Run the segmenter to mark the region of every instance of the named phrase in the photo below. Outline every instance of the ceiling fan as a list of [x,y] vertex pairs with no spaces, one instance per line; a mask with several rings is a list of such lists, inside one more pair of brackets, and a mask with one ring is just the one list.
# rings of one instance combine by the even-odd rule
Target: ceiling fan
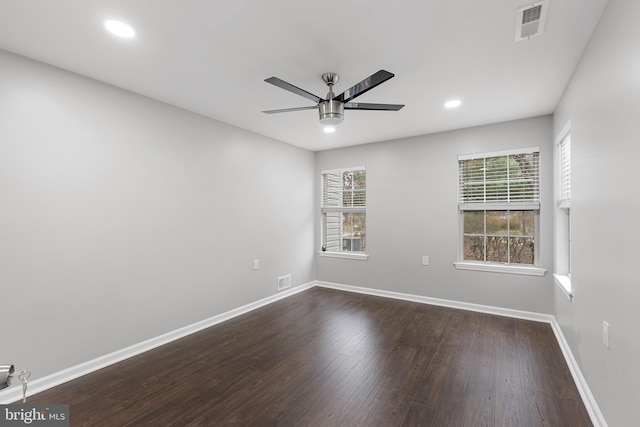
[[325,99],[319,97],[295,86],[276,77],[271,77],[264,80],[266,82],[306,98],[316,103],[315,106],[298,107],[274,110],[263,111],[264,113],[269,114],[288,112],[303,110],[318,109],[320,121],[323,125],[332,126],[342,123],[344,116],[344,110],[369,110],[398,111],[405,105],[394,104],[360,103],[350,101],[392,78],[395,75],[385,70],[381,70],[368,77],[337,96],[333,92],[333,87],[340,77],[335,73],[326,73],[322,75],[322,80],[329,86],[329,91]]

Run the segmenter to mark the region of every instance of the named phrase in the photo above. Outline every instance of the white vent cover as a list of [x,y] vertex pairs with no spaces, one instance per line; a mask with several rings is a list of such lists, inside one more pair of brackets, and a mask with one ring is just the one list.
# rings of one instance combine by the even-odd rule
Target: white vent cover
[[278,277],[278,283],[277,288],[278,290],[282,290],[290,287],[291,285],[291,276],[292,275],[288,274],[283,276]]
[[543,33],[547,15],[548,5],[548,1],[540,1],[518,9],[516,15],[516,24],[515,41],[527,40]]

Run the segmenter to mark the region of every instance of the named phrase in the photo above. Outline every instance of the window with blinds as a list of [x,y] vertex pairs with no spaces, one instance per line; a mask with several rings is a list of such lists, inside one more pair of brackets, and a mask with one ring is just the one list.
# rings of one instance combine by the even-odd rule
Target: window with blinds
[[539,148],[529,148],[527,149],[461,156],[458,157],[459,175],[459,210],[461,218],[461,247],[460,260],[488,263],[517,264],[536,265],[536,242],[540,204],[539,167]]
[[563,208],[570,208],[571,192],[571,136],[567,135],[559,144],[559,160],[560,164],[559,167],[560,175],[559,207]]
[[554,234],[554,246],[555,266],[554,275],[555,281],[571,300],[574,293],[571,282],[571,141],[571,130],[570,123],[567,123],[556,140],[556,196],[558,203],[558,209],[554,210],[555,221]]
[[364,167],[325,171],[321,175],[322,190],[321,210],[322,224],[322,250],[329,252],[365,252],[366,246],[366,171]]
[[459,156],[459,199],[461,210],[507,209],[516,207],[532,209],[539,209],[539,153],[537,149],[530,149],[523,152],[466,156]]

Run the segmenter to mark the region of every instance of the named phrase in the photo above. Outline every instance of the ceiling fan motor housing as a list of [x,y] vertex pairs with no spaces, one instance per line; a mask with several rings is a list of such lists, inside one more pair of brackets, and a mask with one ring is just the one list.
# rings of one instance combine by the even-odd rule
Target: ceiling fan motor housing
[[320,102],[318,106],[319,112],[320,121],[323,125],[327,125],[334,126],[339,124],[343,122],[344,116],[344,103],[339,101],[329,100],[325,100]]

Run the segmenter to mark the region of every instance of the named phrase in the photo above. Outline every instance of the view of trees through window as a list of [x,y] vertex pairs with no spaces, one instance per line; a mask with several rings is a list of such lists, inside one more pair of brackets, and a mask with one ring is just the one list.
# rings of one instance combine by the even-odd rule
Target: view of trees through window
[[[342,213],[342,230],[343,250],[348,251],[364,251],[366,247],[365,212]],[[343,172],[343,207],[362,207],[366,206],[366,172],[363,170],[347,171]]]
[[464,259],[468,260],[528,264],[534,264],[534,211],[465,211],[464,216]]
[[460,192],[460,207],[463,223],[463,260],[525,264],[535,265],[535,219],[539,203],[539,182],[538,151],[528,152],[460,160],[459,178]]

